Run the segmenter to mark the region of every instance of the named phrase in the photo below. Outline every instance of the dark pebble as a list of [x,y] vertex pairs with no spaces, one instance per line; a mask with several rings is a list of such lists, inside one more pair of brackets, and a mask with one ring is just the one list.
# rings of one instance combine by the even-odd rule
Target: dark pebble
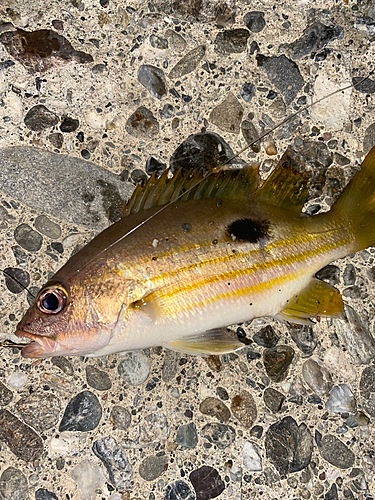
[[103,63],[99,63],[95,65],[91,68],[91,70],[92,74],[96,75],[100,75],[107,71],[107,65]]
[[255,126],[252,121],[246,120],[244,120],[241,124],[241,129],[243,136],[253,152],[258,153],[260,152],[260,141],[258,140],[259,136],[259,134]]
[[1,406],[5,406],[9,404],[12,400],[13,399],[13,395],[12,391],[8,388],[1,382],[0,383],[0,404]]
[[62,135],[60,132],[56,132],[48,135],[48,139],[49,141],[55,148],[60,149],[62,148],[64,141],[63,133]]
[[212,467],[208,466],[203,466],[191,472],[189,476],[191,482],[195,490],[196,494],[197,500],[209,500],[218,496],[224,491],[225,485],[220,476],[217,470]]
[[35,491],[35,500],[58,500],[58,498],[56,494],[44,488],[39,488],[39,489]]
[[263,433],[263,427],[262,427],[259,425],[254,425],[250,430],[250,436],[254,437],[258,439],[259,439],[262,437]]
[[154,156],[151,156],[147,158],[146,163],[146,173],[151,176],[155,171],[156,173],[157,178],[158,177],[165,171],[167,167],[165,163],[159,159]]
[[339,500],[338,492],[336,484],[332,484],[331,488],[328,491],[325,495],[324,498],[324,500]]
[[154,66],[150,65],[140,65],[137,76],[138,80],[150,93],[154,98],[159,99],[166,95],[167,91],[166,86],[166,82],[164,72],[160,69]]
[[264,29],[265,25],[264,12],[258,11],[251,11],[245,15],[243,20],[248,29],[254,33],[258,33]]
[[361,297],[361,293],[360,288],[356,285],[354,285],[344,289],[342,293],[343,296],[346,297],[353,299],[356,299]]
[[64,252],[64,248],[62,244],[59,242],[52,242],[51,244],[51,248],[58,253],[61,254]]
[[64,29],[64,25],[62,20],[59,20],[56,19],[52,20],[52,26],[56,29],[60,31],[63,31]]
[[246,354],[247,360],[250,364],[253,361],[261,358],[261,354],[259,352],[251,350],[247,350]]
[[281,345],[275,347],[271,349],[265,349],[263,353],[263,360],[265,369],[270,379],[275,382],[280,382],[286,377],[288,369],[294,357],[294,350],[289,346],[285,345]]
[[292,50],[292,57],[295,59],[299,59],[313,52],[317,52],[330,42],[342,36],[343,32],[343,28],[339,26],[332,26],[334,25],[327,26],[318,21],[306,27],[301,37],[287,46]]
[[177,431],[176,440],[177,445],[181,446],[185,448],[189,448],[191,449],[195,448],[198,442],[198,437],[195,424],[192,421],[191,423],[180,426]]
[[81,156],[86,160],[88,160],[90,157],[91,156],[89,151],[87,149],[83,149],[81,152]]
[[79,125],[79,120],[77,119],[72,118],[68,116],[62,117],[62,121],[59,128],[60,128],[61,132],[67,133],[72,132],[78,129]]
[[312,326],[308,325],[288,325],[289,331],[291,337],[305,357],[311,356],[317,346],[318,340],[314,330]]
[[240,95],[245,102],[248,103],[249,103],[254,96],[255,94],[255,87],[253,83],[245,82],[242,86],[240,91]]
[[328,434],[322,437],[320,448],[319,446],[319,451],[323,459],[330,463],[332,465],[340,469],[347,469],[353,466],[355,458],[354,453],[340,440],[336,436]]
[[56,366],[64,373],[68,375],[73,375],[74,372],[73,367],[69,360],[67,358],[60,356],[55,356],[57,357],[52,357],[51,362],[54,366]]
[[28,483],[25,476],[20,470],[13,467],[9,467],[3,471],[0,477],[0,498],[4,500],[29,500],[29,495]]
[[181,59],[177,62],[168,75],[170,79],[176,79],[188,74],[194,70],[198,65],[205,55],[206,51],[206,46],[202,45],[195,48],[189,52]]
[[145,458],[141,463],[139,467],[139,473],[142,478],[147,481],[153,481],[159,477],[164,471],[165,467],[168,463],[168,458],[164,455],[160,456],[150,456]]
[[30,130],[39,132],[55,126],[59,121],[59,117],[43,105],[36,105],[29,110],[26,115],[24,119],[24,123]]
[[352,264],[348,264],[345,268],[343,275],[343,279],[344,283],[345,286],[349,286],[354,285],[354,284],[356,280],[356,272],[355,268]]
[[30,462],[39,459],[43,452],[43,441],[36,432],[7,410],[4,409],[0,411],[0,440],[6,443],[10,450],[16,457],[21,459],[26,462]]
[[270,388],[266,388],[263,394],[263,398],[266,406],[274,413],[275,413],[279,412],[285,399],[285,396],[274,388],[268,387]]
[[202,428],[201,433],[202,437],[209,441],[212,445],[216,445],[220,449],[222,450],[228,447],[234,442],[236,434],[234,427],[219,423],[208,423]]
[[92,56],[81,51],[76,51],[67,39],[52,30],[44,29],[33,31],[26,31],[22,29],[18,29],[15,31],[8,31],[1,34],[0,39],[8,53],[24,66],[29,69],[34,73],[47,71],[51,68],[64,65],[72,61],[82,64],[93,62]]
[[126,123],[125,128],[128,133],[134,137],[143,139],[147,138],[151,138],[157,136],[159,132],[159,123],[150,110],[143,106],[140,106],[129,118]]
[[272,84],[280,91],[284,98],[286,105],[288,105],[292,102],[304,85],[304,81],[301,75],[297,64],[283,55],[276,57],[277,56],[268,57],[258,54],[256,57],[258,66],[263,68]]
[[275,347],[279,339],[279,337],[274,330],[271,325],[266,325],[268,326],[264,327],[254,334],[253,339],[257,344],[264,347],[269,348]]
[[225,388],[219,386],[217,387],[216,388],[216,392],[220,399],[226,401],[230,398],[229,397],[228,393]]
[[37,252],[41,248],[43,240],[42,236],[38,232],[34,230],[27,224],[23,223],[16,228],[14,232],[14,237],[17,243],[23,248],[28,251],[33,252]]
[[202,414],[208,415],[218,419],[219,420],[225,422],[230,419],[230,411],[224,403],[218,399],[213,397],[209,397],[202,401],[199,406],[199,409]]
[[123,490],[132,489],[134,483],[132,479],[133,475],[132,467],[126,456],[123,448],[119,445],[117,443],[113,437],[109,436],[96,440],[93,444],[92,449],[95,455],[102,461],[108,472],[110,482],[116,489],[121,491]]
[[333,265],[328,265],[326,266],[316,273],[316,277],[321,280],[325,281],[334,286],[340,283],[340,270],[337,266]]
[[356,90],[361,93],[367,94],[371,94],[375,92],[375,81],[369,78],[363,79],[363,77],[353,77],[352,80],[353,85],[355,86],[355,90]]
[[86,432],[95,429],[99,424],[102,414],[102,409],[98,398],[91,392],[86,390],[78,394],[70,400],[66,408],[61,422],[59,428],[59,432],[70,431],[75,431]]
[[30,282],[30,277],[27,271],[17,268],[7,268],[2,271],[5,277],[6,288],[7,287],[9,291],[15,294],[21,293],[23,291],[29,286]]
[[246,391],[242,391],[241,394],[236,395],[232,400],[231,405],[231,410],[233,415],[244,427],[249,428],[253,425],[257,417],[257,409],[255,401],[252,395]]
[[27,256],[26,252],[17,245],[13,245],[15,246],[12,246],[12,250],[17,263],[19,266],[22,262],[23,263],[27,262]]
[[6,70],[7,69],[15,65],[14,61],[8,60],[6,61],[4,61],[0,62],[0,71]]
[[181,480],[178,480],[169,484],[166,488],[164,494],[164,500],[196,500],[195,496],[192,492],[188,484]]
[[271,425],[266,432],[265,441],[266,456],[276,468],[281,475],[284,476],[290,473],[300,471],[309,465],[311,459],[313,447],[313,440],[310,431],[304,423],[298,425],[292,417],[289,416]]
[[131,413],[125,408],[121,406],[117,405],[115,405],[112,409],[110,415],[110,419],[113,425],[116,429],[125,430],[129,428],[131,421]]
[[366,155],[375,144],[375,123],[373,123],[369,125],[365,131],[363,142],[363,151]]
[[229,162],[230,165],[236,164],[236,160],[230,161],[234,156],[233,150],[229,146],[222,137],[215,133],[200,133],[190,135],[186,140],[181,143],[179,147],[175,150],[170,159],[170,166],[172,173],[176,173],[181,167],[184,175],[193,168],[194,173],[203,167],[204,173],[213,169]]
[[216,36],[215,43],[215,51],[222,55],[228,55],[234,53],[240,53],[245,51],[247,47],[247,41],[251,33],[247,29],[241,28],[237,29],[226,30],[221,32]]
[[109,375],[105,372],[93,366],[89,365],[86,368],[86,376],[87,384],[91,387],[97,390],[102,391],[106,391],[112,388],[112,384]]
[[36,430],[36,431],[41,433],[55,426],[59,419],[61,407],[60,399],[50,393],[45,394],[36,392],[17,401],[15,409],[25,423]]
[[361,397],[363,408],[371,417],[375,417],[375,366],[368,366],[363,370],[360,381],[360,389]]

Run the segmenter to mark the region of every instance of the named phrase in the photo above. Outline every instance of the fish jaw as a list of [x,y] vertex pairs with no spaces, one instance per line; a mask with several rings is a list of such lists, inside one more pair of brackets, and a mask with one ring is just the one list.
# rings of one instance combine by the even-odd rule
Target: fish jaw
[[37,335],[22,331],[17,331],[16,334],[17,337],[29,338],[32,341],[24,346],[21,351],[22,356],[26,358],[32,358],[41,359],[58,355],[61,354],[56,352],[58,345],[57,339],[53,337]]

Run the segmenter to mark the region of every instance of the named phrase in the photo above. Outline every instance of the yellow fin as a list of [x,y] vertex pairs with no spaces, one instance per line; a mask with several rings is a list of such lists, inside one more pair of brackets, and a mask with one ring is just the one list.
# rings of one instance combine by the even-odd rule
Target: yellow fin
[[293,166],[293,159],[286,152],[280,160],[277,166],[261,186],[258,191],[256,197],[266,203],[296,212],[300,213],[306,200],[308,192],[310,179],[307,173],[296,170]]
[[201,333],[192,335],[174,340],[163,345],[167,348],[188,354],[199,355],[203,356],[223,354],[235,351],[242,348],[250,342],[247,338],[239,339],[235,333],[225,328],[218,328]]
[[344,308],[342,298],[340,292],[333,286],[325,282],[314,278],[310,284],[299,294],[289,302],[288,306],[281,312],[282,316],[289,321],[301,322],[305,319],[318,316],[340,316]]
[[174,201],[185,201],[199,199],[226,198],[239,200],[251,197],[257,191],[260,181],[258,167],[253,167],[247,166],[239,170],[223,170],[219,172],[212,172],[208,175],[204,175],[202,169],[195,173],[191,172],[183,175],[181,168],[173,177],[169,178],[169,170],[166,170],[158,180],[154,174],[148,179],[144,186],[138,185],[129,201],[125,205],[123,211],[123,217],[153,207],[160,207]]

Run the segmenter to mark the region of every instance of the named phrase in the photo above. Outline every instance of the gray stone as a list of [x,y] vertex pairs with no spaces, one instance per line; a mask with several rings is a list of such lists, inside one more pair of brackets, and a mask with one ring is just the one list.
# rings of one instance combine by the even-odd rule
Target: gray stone
[[205,55],[206,51],[206,47],[204,45],[200,45],[189,52],[181,59],[177,62],[168,75],[170,79],[175,79],[180,78],[185,75],[193,71],[198,65]]
[[35,220],[34,225],[35,229],[44,235],[52,239],[59,239],[61,235],[61,230],[59,225],[53,222],[47,217],[44,215],[39,215]]
[[375,341],[368,327],[355,311],[354,309],[346,304],[344,304],[346,318],[335,318],[334,321],[336,328],[337,335],[344,344],[354,364],[360,365],[369,363],[375,356]]
[[56,366],[64,373],[68,375],[73,375],[74,372],[73,367],[69,360],[66,358],[61,356],[51,357],[51,363]]
[[12,391],[1,382],[0,383],[0,404],[1,406],[5,406],[9,404],[12,400],[13,399],[13,395]]
[[[32,208],[50,215],[66,222],[75,224],[103,229],[108,225],[108,216],[103,205],[109,202],[98,188],[98,181],[103,181],[114,186],[123,199],[128,199],[134,188],[130,183],[122,182],[118,176],[104,169],[93,164],[77,158],[24,146],[17,147],[0,148],[0,163],[2,167],[0,171],[0,183],[2,191]],[[81,180],[77,184],[77,179]]]
[[331,375],[329,371],[320,361],[312,359],[308,359],[302,366],[302,372],[303,378],[312,391],[321,396],[327,395],[330,391],[333,385],[332,379]]
[[313,447],[313,442],[311,434],[307,426],[303,423],[298,426],[297,422],[289,416],[276,423],[271,425],[266,433],[265,442],[266,456],[273,464],[281,475],[285,475],[302,470],[309,465],[311,459]]
[[27,289],[30,283],[30,277],[28,272],[23,269],[15,268],[7,268],[2,271],[5,277],[5,283],[8,290],[13,293],[16,294],[20,293],[26,289]]
[[99,424],[102,414],[102,409],[98,398],[91,392],[86,390],[78,394],[71,399],[67,405],[61,422],[59,428],[59,432],[68,431],[73,431],[86,432],[95,429]]
[[44,488],[39,488],[39,489],[35,491],[35,500],[59,500],[56,494]]
[[267,387],[269,388],[266,388],[263,394],[263,398],[266,406],[274,413],[275,413],[279,412],[283,403],[285,399],[285,397],[282,393],[271,387]]
[[30,462],[39,459],[43,452],[43,441],[36,432],[7,410],[4,409],[0,411],[0,440],[6,443],[13,454],[26,462]]
[[124,439],[122,443],[123,447],[131,449],[137,449],[157,443],[164,442],[169,435],[169,428],[166,416],[160,412],[153,412],[142,417],[139,427],[139,435],[136,440]]
[[345,268],[343,275],[343,279],[345,287],[346,286],[350,286],[355,284],[356,278],[356,272],[355,268],[352,264],[348,264]]
[[168,40],[165,38],[164,38],[154,34],[150,35],[150,42],[151,46],[155,48],[160,50],[164,50],[168,49]]
[[1,500],[29,500],[29,495],[28,483],[25,476],[20,470],[13,467],[9,467],[3,471],[0,477],[0,496]]
[[305,358],[311,356],[317,346],[318,340],[314,330],[312,326],[308,325],[289,325],[289,332],[291,337],[298,347],[302,353]]
[[139,469],[139,473],[142,478],[147,481],[153,481],[159,477],[164,471],[165,467],[168,463],[168,458],[164,455],[160,456],[150,456],[145,458],[140,465]]
[[279,339],[279,337],[272,327],[271,325],[266,325],[268,326],[262,328],[257,332],[253,335],[253,339],[257,344],[267,348],[270,348],[275,347]]
[[141,65],[139,68],[137,77],[139,82],[147,89],[154,98],[159,99],[166,95],[167,91],[166,86],[166,82],[165,78],[164,73],[161,69],[151,65],[145,64],[147,65]]
[[131,421],[131,413],[125,408],[121,406],[117,405],[115,405],[112,409],[110,415],[110,419],[114,427],[121,430],[126,430],[129,428]]
[[89,365],[86,368],[86,377],[88,385],[100,391],[106,391],[111,389],[112,385],[111,379],[107,373],[93,366]]
[[171,483],[166,487],[164,495],[164,500],[197,500],[187,483],[181,480],[178,480],[172,483]]
[[230,91],[222,102],[212,110],[209,119],[210,122],[215,125],[221,130],[237,134],[240,132],[240,126],[243,115],[243,108],[235,95]]
[[264,69],[270,81],[282,94],[287,105],[289,105],[295,98],[304,85],[304,81],[301,75],[298,67],[296,63],[290,60],[285,55],[268,57],[258,54],[256,58],[258,65]]
[[31,228],[28,224],[23,223],[16,228],[14,232],[14,237],[18,244],[23,248],[28,251],[33,252],[37,252],[41,247],[43,239],[41,235],[36,231]]
[[149,139],[158,135],[159,133],[159,124],[157,120],[151,111],[144,106],[140,106],[128,119],[125,126],[126,131],[131,135],[137,138],[142,139]]
[[365,131],[363,142],[363,151],[366,155],[374,145],[375,147],[375,123],[373,123],[369,125]]
[[252,101],[250,100],[254,97],[255,93],[255,88],[254,84],[249,82],[245,82],[242,86],[240,91],[240,95],[245,102],[248,103]]
[[127,457],[123,448],[119,445],[113,437],[109,436],[94,441],[92,448],[94,453],[104,464],[108,472],[110,482],[116,489],[121,491],[123,490],[132,489],[134,483],[132,467]]
[[241,127],[242,133],[246,141],[252,150],[253,152],[258,153],[260,152],[260,142],[258,139],[260,134],[258,132],[255,126],[252,121],[246,120],[245,120],[241,123]]
[[191,449],[195,448],[198,442],[198,437],[195,424],[192,421],[191,423],[180,426],[177,432],[176,437],[176,443],[181,446],[185,448],[189,448]]
[[174,378],[177,373],[178,369],[178,361],[181,355],[175,351],[169,350],[165,350],[164,357],[164,361],[162,369],[162,378],[164,382],[170,382]]
[[319,451],[323,459],[330,463],[332,465],[341,469],[347,469],[353,466],[355,458],[354,453],[341,441],[337,437],[329,434],[322,437],[319,448]]
[[341,37],[344,31],[342,27],[330,25],[328,26],[318,21],[307,26],[304,31],[301,37],[292,43],[287,45],[292,53],[292,57],[295,59],[299,59],[313,52],[317,52],[327,45],[329,42]]
[[263,30],[264,26],[265,28],[264,12],[258,11],[252,11],[247,13],[244,17],[244,23],[247,27],[248,29],[254,33],[258,33]]
[[45,394],[37,392],[23,398],[16,402],[15,408],[22,418],[23,421],[28,425],[32,427],[38,432],[43,432],[55,426],[59,419],[61,408],[61,404],[60,399],[53,394]]
[[224,449],[230,446],[234,441],[236,434],[234,428],[228,425],[223,424],[219,423],[209,423],[202,428],[201,435],[206,439],[213,445],[215,445],[220,449]]
[[186,46],[186,42],[184,38],[179,34],[175,31],[171,29],[167,29],[164,34],[168,41],[171,49],[175,50],[176,52],[181,53],[185,50]]
[[360,389],[361,397],[363,408],[370,416],[375,417],[375,367],[371,365],[365,368],[362,373],[360,381]]
[[133,386],[137,386],[141,384],[148,378],[150,371],[150,362],[147,356],[140,351],[131,351],[122,356],[118,365],[118,373],[128,384]]

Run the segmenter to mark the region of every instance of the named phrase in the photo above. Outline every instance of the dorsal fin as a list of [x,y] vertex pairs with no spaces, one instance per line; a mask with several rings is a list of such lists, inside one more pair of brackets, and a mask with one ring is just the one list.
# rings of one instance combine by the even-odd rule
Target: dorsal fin
[[183,175],[181,168],[173,177],[169,178],[169,170],[166,170],[158,180],[155,173],[149,178],[143,186],[139,184],[134,191],[132,196],[129,201],[125,204],[123,212],[123,217],[153,207],[160,207],[177,200],[182,201],[218,198],[232,198],[238,200],[248,198],[254,195],[259,187],[260,181],[258,167],[246,166],[239,170],[224,170],[204,176],[202,169],[195,173],[191,171]]

